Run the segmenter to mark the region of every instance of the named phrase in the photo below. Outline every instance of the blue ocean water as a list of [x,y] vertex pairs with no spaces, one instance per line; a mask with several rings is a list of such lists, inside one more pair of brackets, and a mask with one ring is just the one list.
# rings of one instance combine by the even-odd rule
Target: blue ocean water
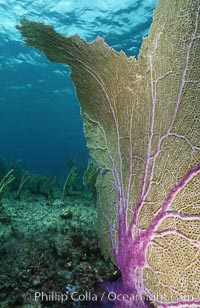
[[53,25],[56,30],[66,35],[78,34],[89,41],[94,40],[98,35],[103,37],[107,43],[118,51],[122,49],[128,56],[133,55],[137,56],[142,42],[142,37],[147,35],[152,21],[153,10],[156,5],[157,0],[76,0],[55,0],[47,1],[37,0],[33,1],[25,0],[0,0],[0,155],[9,160],[13,157],[17,159],[22,159],[27,169],[42,173],[47,171],[59,175],[66,174],[66,157],[73,156],[78,160],[86,164],[88,153],[82,127],[82,120],[80,116],[79,105],[70,76],[70,71],[68,67],[60,64],[49,62],[42,54],[30,47],[23,46],[21,37],[15,27],[23,17]]

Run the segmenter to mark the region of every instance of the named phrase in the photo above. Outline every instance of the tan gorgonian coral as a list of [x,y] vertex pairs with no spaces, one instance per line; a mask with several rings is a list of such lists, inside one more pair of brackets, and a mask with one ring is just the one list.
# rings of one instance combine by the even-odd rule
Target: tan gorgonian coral
[[199,295],[200,268],[199,264],[200,232],[200,184],[200,122],[200,89],[199,85],[200,69],[200,60],[199,1],[181,0],[160,0],[156,9],[152,26],[148,38],[144,39],[138,59],[132,57],[128,58],[123,52],[117,52],[105,44],[104,39],[98,38],[93,43],[88,43],[77,36],[67,38],[55,32],[52,27],[22,19],[20,30],[25,39],[25,44],[33,46],[44,52],[50,60],[69,64],[72,70],[71,76],[76,86],[77,94],[81,104],[81,112],[84,122],[84,129],[90,154],[97,163],[99,171],[97,187],[99,218],[99,237],[102,249],[106,255],[112,256],[122,273],[124,284],[140,295],[148,295],[158,307],[171,307],[175,305],[179,307],[200,306]]

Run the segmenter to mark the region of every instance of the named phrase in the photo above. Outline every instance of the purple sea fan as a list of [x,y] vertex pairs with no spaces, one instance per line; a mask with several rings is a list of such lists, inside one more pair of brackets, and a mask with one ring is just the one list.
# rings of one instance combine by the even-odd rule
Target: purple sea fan
[[[77,36],[67,38],[55,32],[52,27],[22,19],[19,28],[27,44],[35,47],[44,52],[50,60],[69,64],[72,70],[71,76],[75,84],[78,97],[81,104],[81,112],[84,122],[84,129],[90,153],[101,171],[97,179],[97,197],[99,220],[98,229],[100,246],[105,255],[109,255],[120,269],[123,280],[122,292],[128,289],[140,298],[147,296],[158,307],[200,307],[199,285],[200,277],[199,255],[200,241],[200,209],[199,205],[200,179],[200,124],[199,82],[200,70],[200,36],[199,25],[200,1],[160,0],[156,9],[152,26],[148,38],[144,39],[138,60],[133,57],[128,57],[122,52],[117,52],[105,44],[102,38],[97,38],[93,43],[88,43]],[[136,307],[140,304],[123,301],[123,307]],[[122,305],[116,302],[116,307]]]

